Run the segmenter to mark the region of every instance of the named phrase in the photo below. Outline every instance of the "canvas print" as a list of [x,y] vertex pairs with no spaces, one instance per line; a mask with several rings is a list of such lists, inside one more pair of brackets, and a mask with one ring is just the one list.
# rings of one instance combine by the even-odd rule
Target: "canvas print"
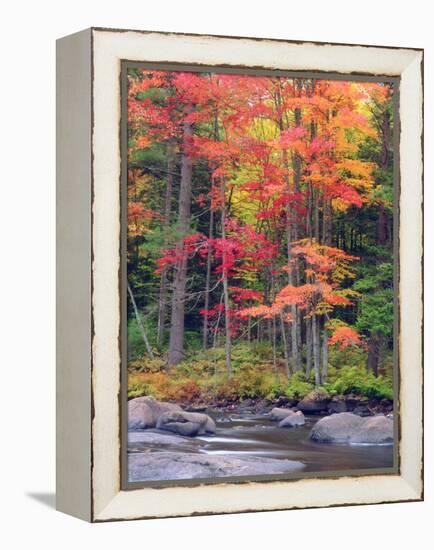
[[128,442],[128,481],[133,482],[264,478],[386,471],[397,465],[394,452],[396,367],[394,274],[398,260],[394,250],[394,198],[396,187],[395,105],[397,92],[392,82],[304,76],[155,69],[137,64],[126,68],[125,104],[126,130],[124,143],[127,222],[125,304],[127,330]]

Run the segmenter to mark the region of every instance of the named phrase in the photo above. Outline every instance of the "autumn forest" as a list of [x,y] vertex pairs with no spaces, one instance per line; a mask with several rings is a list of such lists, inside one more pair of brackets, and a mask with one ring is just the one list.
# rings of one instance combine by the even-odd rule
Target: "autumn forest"
[[127,188],[128,192],[127,281],[129,398],[152,394],[156,399],[199,403],[238,402],[244,399],[301,399],[313,391],[329,397],[352,394],[375,399],[393,400],[393,298],[394,91],[391,83],[280,76],[170,71],[130,68],[127,73]]

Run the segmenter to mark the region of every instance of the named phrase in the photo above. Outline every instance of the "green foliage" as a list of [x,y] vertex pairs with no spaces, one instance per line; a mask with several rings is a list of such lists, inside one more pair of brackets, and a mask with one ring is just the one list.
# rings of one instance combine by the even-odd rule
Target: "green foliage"
[[301,372],[296,372],[291,378],[289,384],[285,387],[284,392],[285,396],[291,399],[302,399],[311,392],[314,388],[314,383],[306,379],[305,375]]
[[136,383],[132,384],[129,384],[128,391],[128,399],[131,399],[148,395],[152,395],[154,393],[151,385],[146,383]]
[[324,387],[317,387],[312,390],[306,397],[311,400],[322,400],[330,398],[330,392]]
[[272,399],[280,392],[280,385],[273,374],[268,372],[259,372],[255,368],[250,368],[244,370],[237,375],[236,375],[239,381],[239,397],[242,399],[249,397],[249,398],[256,397]]
[[359,314],[356,323],[358,330],[368,333],[377,333],[389,337],[392,335],[393,325],[393,267],[392,263],[387,262],[376,265],[366,266],[361,275],[360,279],[355,283],[354,288],[359,291],[362,295],[359,303],[360,307]]
[[362,395],[371,398],[376,398],[380,399],[384,398],[393,400],[393,386],[391,378],[380,376],[376,377],[364,368],[350,367],[343,367],[340,369],[335,369],[330,373],[329,380],[325,387],[333,395],[340,395],[351,394]]
[[365,365],[366,361],[366,351],[358,347],[349,347],[342,349],[338,346],[331,346],[329,349],[329,365],[330,365],[328,374],[329,378],[334,371],[334,367],[361,367]]
[[[130,361],[133,361],[143,356],[146,352],[145,346],[141,330],[138,326],[135,317],[129,319],[127,328],[128,340],[128,356]],[[154,348],[156,340],[156,330],[155,323],[153,323],[151,319],[142,315],[141,317],[149,341],[152,347]]]

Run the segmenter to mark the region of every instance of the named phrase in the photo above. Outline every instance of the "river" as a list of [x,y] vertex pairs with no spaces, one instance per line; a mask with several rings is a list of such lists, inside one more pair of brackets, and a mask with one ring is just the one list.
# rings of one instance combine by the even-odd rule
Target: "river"
[[304,426],[293,428],[279,428],[278,423],[265,414],[239,413],[223,413],[219,411],[209,412],[215,420],[217,428],[215,435],[203,435],[192,438],[185,438],[172,444],[170,436],[165,444],[142,441],[139,432],[130,433],[128,449],[130,454],[169,451],[192,453],[211,456],[221,455],[241,458],[258,457],[269,459],[287,459],[304,463],[303,472],[326,472],[380,468],[391,468],[393,464],[393,445],[344,445],[316,443],[308,438],[313,424],[321,417],[308,415]]

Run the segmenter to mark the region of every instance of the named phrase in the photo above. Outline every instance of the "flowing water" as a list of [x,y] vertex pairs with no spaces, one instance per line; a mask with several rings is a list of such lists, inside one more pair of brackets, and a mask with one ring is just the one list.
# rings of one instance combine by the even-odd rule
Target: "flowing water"
[[[320,417],[316,416],[306,416],[306,425],[294,428],[279,428],[277,422],[270,419],[268,415],[258,415],[247,413],[236,413],[232,414],[216,412],[211,414],[216,421],[217,430],[214,435],[204,435],[193,438],[184,438],[182,445],[174,444],[163,445],[165,451],[172,450],[213,455],[252,456],[300,461],[305,464],[304,472],[339,471],[378,468],[389,468],[393,466],[393,445],[343,445],[316,443],[309,438],[311,428]],[[147,450],[155,451],[163,447],[140,443],[140,437],[130,439],[129,452],[143,452]]]

